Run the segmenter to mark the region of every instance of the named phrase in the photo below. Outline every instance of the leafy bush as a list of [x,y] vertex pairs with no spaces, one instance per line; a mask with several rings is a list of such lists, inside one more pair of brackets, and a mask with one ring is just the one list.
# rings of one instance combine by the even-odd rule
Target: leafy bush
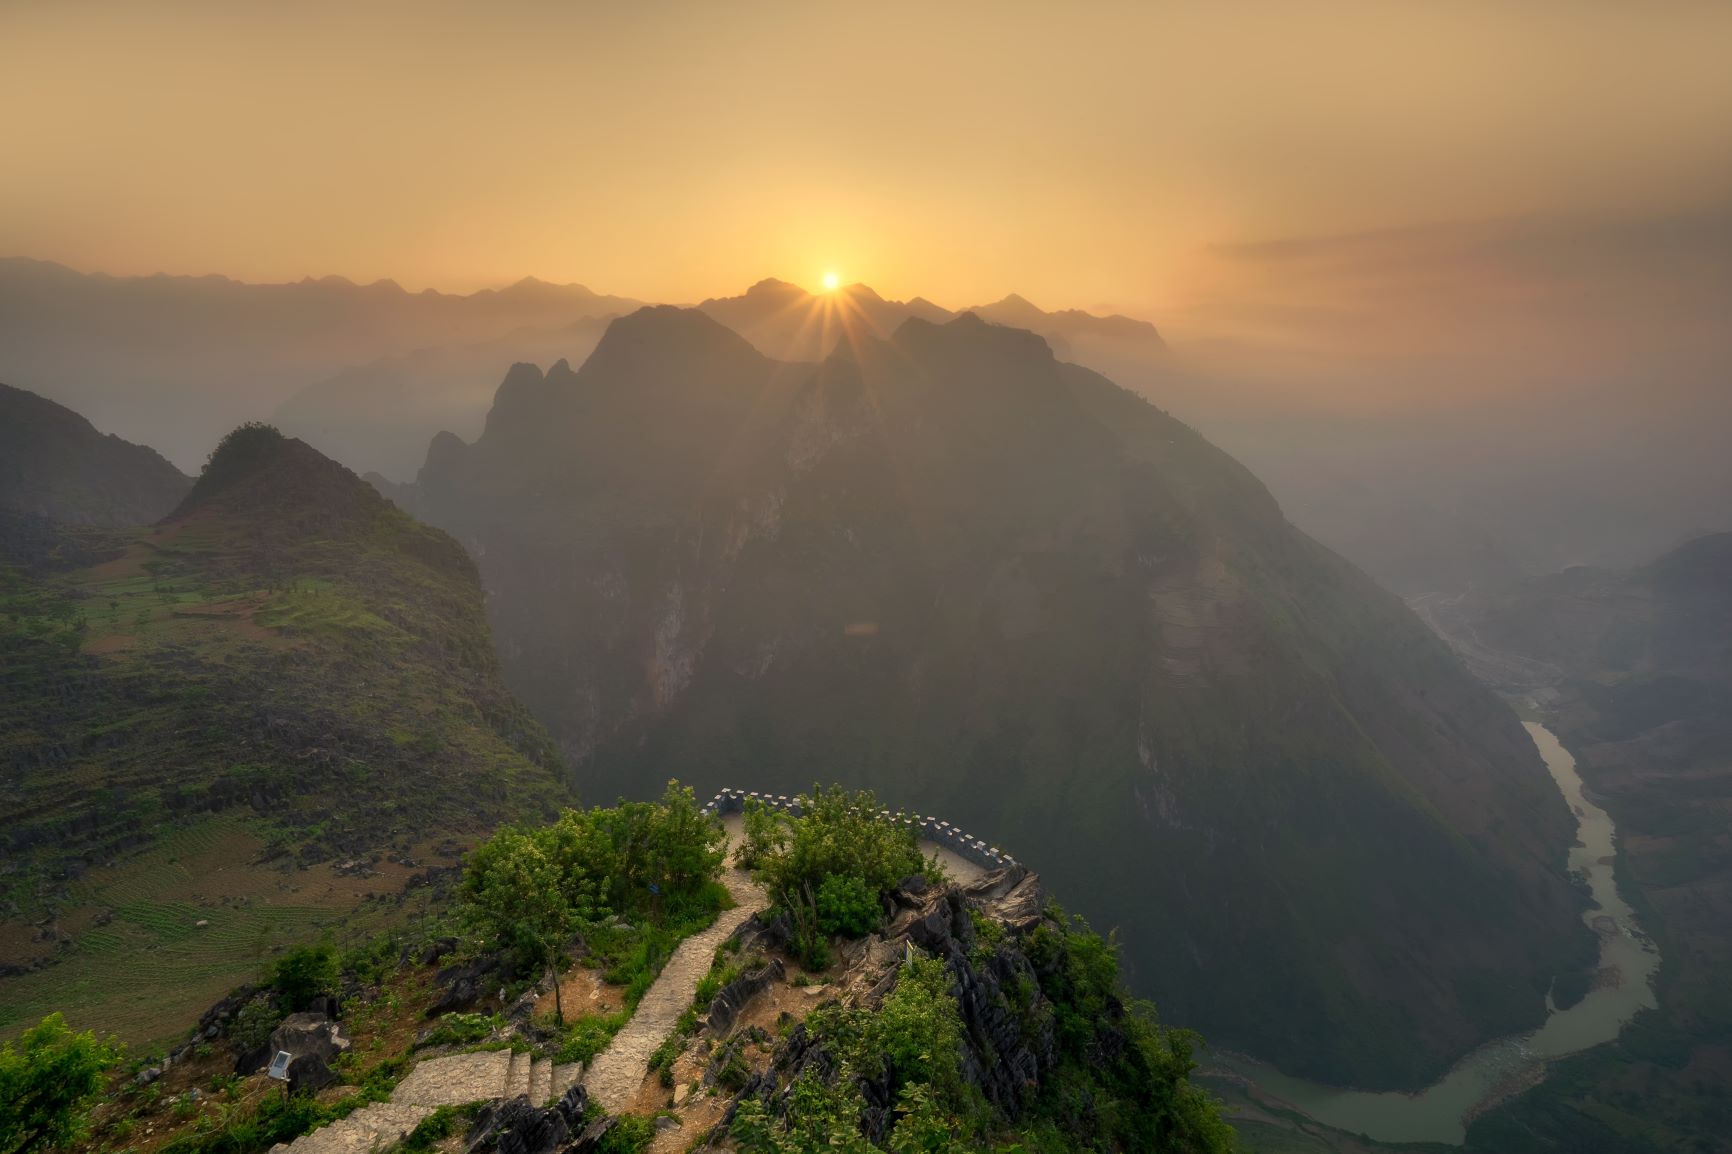
[[253,998],[241,1007],[228,1031],[228,1037],[238,1050],[244,1053],[264,1046],[284,1016],[274,998],[267,995]]
[[291,1013],[303,1010],[318,996],[336,993],[340,976],[337,954],[328,943],[294,949],[278,959],[273,967],[271,984],[277,991],[285,1008]]
[[724,987],[738,978],[746,967],[744,962],[718,957],[704,977],[700,979],[694,992],[692,1007],[696,1013],[706,1013],[716,994]]
[[499,1015],[453,1012],[444,1015],[426,1037],[416,1044],[419,1048],[439,1045],[462,1045],[482,1041],[504,1024]]
[[475,850],[467,864],[461,893],[472,921],[496,944],[515,950],[524,961],[545,965],[551,951],[578,926],[595,924],[613,916],[674,920],[700,913],[713,915],[720,906],[718,883],[727,839],[718,819],[701,811],[691,790],[671,781],[659,803],[621,803],[614,807],[564,811],[555,823],[531,829],[505,828]]
[[399,953],[399,944],[392,935],[380,935],[365,943],[345,951],[338,962],[341,973],[352,974],[357,981],[373,985],[381,984],[394,967]]
[[625,1114],[618,1117],[615,1124],[602,1138],[597,1147],[598,1154],[638,1154],[647,1149],[654,1140],[656,1132],[652,1120],[640,1116]]
[[745,808],[746,851],[773,894],[793,894],[809,888],[815,893],[829,876],[858,877],[875,897],[888,893],[903,879],[928,868],[920,852],[916,828],[885,818],[871,791],[850,792],[837,785],[828,789],[815,786],[809,797],[802,799],[802,814],[797,817],[768,809],[753,799]]
[[87,1123],[87,1107],[101,1091],[106,1072],[119,1061],[121,1049],[114,1041],[99,1041],[92,1032],[74,1033],[56,1012],[20,1036],[16,1048],[11,1042],[0,1044],[0,1154],[25,1154],[63,1145],[79,1136]]
[[864,878],[854,875],[830,874],[825,877],[816,894],[816,906],[819,926],[825,933],[859,937],[873,930],[881,920],[882,908],[877,895],[872,892]]
[[578,1062],[587,1063],[603,1050],[631,1016],[629,1010],[617,1013],[586,1015],[569,1024],[555,1054],[555,1061],[562,1064]]

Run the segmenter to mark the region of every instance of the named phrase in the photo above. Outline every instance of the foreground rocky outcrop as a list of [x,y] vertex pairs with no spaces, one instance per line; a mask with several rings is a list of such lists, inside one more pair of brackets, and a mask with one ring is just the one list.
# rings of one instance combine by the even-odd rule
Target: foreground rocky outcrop
[[[878,1007],[896,984],[901,968],[914,951],[941,960],[951,979],[950,991],[963,1026],[961,1069],[965,1080],[1005,1119],[1014,1123],[1060,1059],[1054,1032],[1054,1006],[1041,989],[1040,976],[1021,941],[1049,919],[1040,879],[1019,865],[991,873],[969,885],[929,888],[917,877],[895,895],[900,908],[887,929],[860,942],[841,984],[837,1001],[869,1011]],[[841,1065],[824,1033],[800,1022],[771,1051],[767,1061],[738,1094],[711,1139],[723,1138],[741,1103],[755,1098],[784,1115],[795,1083],[809,1071],[824,1080],[835,1076]],[[873,1142],[883,1142],[895,1118],[891,1070],[861,1081],[860,1089],[868,1105],[861,1127]],[[759,945],[776,945],[781,925],[747,927],[747,939]],[[712,1070],[727,1065],[743,1048],[722,1046],[711,1063]],[[978,918],[997,928],[990,946],[976,926]],[[712,1010],[710,1028],[723,1038],[734,1015],[723,1018],[720,1031]]]
[[1222,1149],[1227,1132],[1209,1099],[1189,1084],[1189,1043],[1129,1005],[1116,981],[1113,948],[1050,904],[1038,877],[1015,865],[966,884],[931,886],[913,877],[892,895],[892,908],[881,930],[845,944],[843,961],[820,975],[788,978],[789,918],[780,912],[756,916],[738,928],[723,955],[765,960],[747,965],[716,994],[693,1030],[669,1037],[681,1051],[666,1062],[679,1075],[659,1083],[648,1077],[629,1112],[604,1120],[591,1113],[580,1127],[567,1102],[536,1111],[520,1100],[488,1110],[470,1133],[468,1150],[492,1147],[504,1154],[576,1154],[589,1149],[607,1125],[636,1123],[655,1110],[657,1131],[675,1131],[651,1148],[764,1150],[886,1147],[912,1150],[908,1130],[934,1101],[942,1101],[933,1133],[961,1142],[1063,1141],[1066,1148],[1207,1151]]

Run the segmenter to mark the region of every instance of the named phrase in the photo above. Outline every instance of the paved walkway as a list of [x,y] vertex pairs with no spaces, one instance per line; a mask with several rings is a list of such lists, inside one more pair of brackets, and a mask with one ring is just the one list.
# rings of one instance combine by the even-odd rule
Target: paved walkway
[[437,1107],[525,1095],[533,1105],[546,1106],[582,1077],[580,1064],[559,1065],[527,1053],[515,1053],[504,1049],[444,1056],[423,1060],[397,1085],[389,1102],[369,1105],[336,1122],[297,1138],[294,1142],[273,1147],[272,1154],[360,1154],[391,1145],[408,1134]]
[[[533,1105],[545,1106],[581,1080],[592,1099],[613,1115],[631,1105],[648,1073],[650,1058],[675,1027],[713,963],[716,948],[756,912],[767,907],[770,899],[745,871],[730,868],[721,878],[736,902],[708,928],[684,940],[640,1002],[632,1018],[587,1068],[577,1065],[555,1065],[547,1060],[501,1050],[452,1055],[420,1061],[397,1086],[389,1102],[367,1106],[335,1123],[273,1148],[270,1154],[362,1154],[391,1145],[407,1135],[437,1107],[527,1095]],[[965,884],[986,872],[935,842],[922,841],[922,853],[939,855],[954,880]],[[742,822],[737,814],[723,819],[732,848],[740,840]]]
[[737,904],[733,909],[722,912],[710,927],[683,940],[640,1002],[632,1018],[585,1070],[583,1080],[591,1099],[612,1115],[632,1104],[648,1072],[650,1058],[674,1028],[695,995],[697,984],[711,970],[716,948],[753,914],[769,905],[767,895],[741,870],[729,870],[722,879]]

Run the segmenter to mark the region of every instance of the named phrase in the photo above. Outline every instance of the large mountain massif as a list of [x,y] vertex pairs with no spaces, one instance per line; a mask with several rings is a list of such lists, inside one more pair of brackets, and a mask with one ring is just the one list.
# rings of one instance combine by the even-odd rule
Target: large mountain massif
[[516,366],[502,383],[480,438],[437,437],[416,484],[393,495],[462,540],[480,561],[506,675],[578,763],[587,794],[638,793],[673,773],[694,783],[789,791],[836,779],[986,833],[1121,931],[1135,982],[1172,1018],[1305,1075],[1366,1086],[1417,1085],[1484,1038],[1539,1021],[1552,977],[1593,957],[1563,865],[1573,821],[1519,723],[1398,600],[1291,526],[1258,479],[1184,425],[1094,373],[1059,360],[1042,337],[977,318],[905,319],[888,339],[851,327],[819,364],[774,361],[714,319],[704,310],[649,308],[615,321],[581,368]]

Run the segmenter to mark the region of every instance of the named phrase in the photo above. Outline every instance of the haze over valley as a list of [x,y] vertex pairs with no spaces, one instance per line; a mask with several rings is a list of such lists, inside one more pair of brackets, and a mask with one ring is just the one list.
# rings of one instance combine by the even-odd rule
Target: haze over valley
[[674,1154],[683,1151],[1689,1154],[1732,1149],[1732,239],[1732,21],[1721,6],[1250,4],[1230,8],[665,6],[118,5],[0,7],[0,835],[0,1154]]

